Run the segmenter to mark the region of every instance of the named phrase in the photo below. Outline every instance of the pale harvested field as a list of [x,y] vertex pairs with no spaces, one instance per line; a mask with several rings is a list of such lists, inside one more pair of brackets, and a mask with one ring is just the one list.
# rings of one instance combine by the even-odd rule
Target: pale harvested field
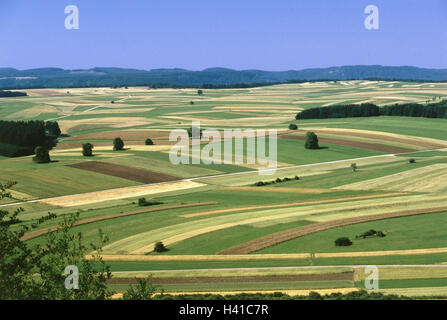
[[363,181],[356,183],[345,185],[336,188],[334,189],[347,190],[381,190],[411,192],[443,192],[447,191],[447,164],[441,163],[420,168],[409,170],[399,173],[379,178]]
[[371,199],[375,199],[381,197],[386,197],[391,196],[402,195],[402,193],[387,193],[385,194],[371,195],[351,197],[336,198],[323,200],[308,201],[291,203],[256,206],[251,206],[234,208],[214,210],[210,211],[195,213],[181,215],[181,217],[188,218],[213,214],[234,212],[251,210],[258,209],[279,208],[295,206],[318,204],[339,202],[356,200]]
[[[91,124],[98,125],[96,124],[101,124],[105,127],[109,126],[112,127],[121,127],[151,124],[152,122],[145,118],[141,117],[108,117],[102,118],[98,117],[98,118],[85,119],[75,120],[66,120],[62,119],[58,121],[60,128],[63,133],[67,133],[70,129],[80,125]],[[116,137],[115,135],[112,139]]]
[[[398,268],[394,267],[380,267],[379,269],[380,279],[386,280],[393,279],[426,279],[443,278],[447,278],[447,267],[437,267],[421,266],[417,267],[415,266],[403,267],[403,266]],[[359,280],[364,280],[367,276],[364,272],[364,268],[356,268],[359,276]]]
[[433,149],[441,148],[447,146],[447,141],[436,139],[420,137],[404,135],[374,131],[353,129],[332,128],[322,129],[318,129],[313,129],[317,134],[318,132],[325,133],[329,133],[342,135],[355,136],[376,139],[388,141],[403,142],[401,143],[411,144]]
[[207,185],[201,183],[189,181],[179,181],[181,182],[176,182],[153,185],[146,185],[133,187],[114,189],[83,194],[66,196],[43,200],[40,202],[56,206],[67,207],[78,206],[82,205],[114,200],[162,193],[183,190],[201,187]]
[[164,139],[168,140],[170,131],[158,130],[116,130],[114,131],[108,131],[96,133],[88,134],[68,138],[65,140],[85,140],[89,139],[104,140],[112,140],[117,137],[121,137],[124,141],[129,140],[140,140],[144,141],[146,138],[157,139]]
[[447,296],[447,287],[421,287],[417,288],[404,288],[384,289],[380,289],[376,291],[387,294],[391,294],[402,295],[412,297],[419,297],[442,296]]

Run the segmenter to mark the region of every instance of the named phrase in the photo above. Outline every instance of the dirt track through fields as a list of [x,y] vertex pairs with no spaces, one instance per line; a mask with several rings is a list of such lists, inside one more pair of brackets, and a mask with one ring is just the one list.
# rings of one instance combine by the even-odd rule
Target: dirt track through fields
[[[154,212],[167,210],[172,209],[184,208],[200,206],[213,205],[218,204],[218,202],[211,201],[211,202],[196,203],[186,204],[171,206],[159,207],[148,209],[134,211],[123,213],[109,215],[91,218],[78,221],[73,225],[77,226],[95,222],[117,218],[122,217],[144,213]],[[55,226],[48,229],[44,229],[38,230],[25,234],[21,239],[23,241],[29,240],[40,236],[49,232],[53,232],[60,228],[59,226]]]
[[[392,154],[405,153],[413,152],[414,150],[378,144],[369,143],[357,141],[345,140],[341,139],[325,138],[319,138],[319,142],[322,143],[334,144],[339,145],[348,146],[366,149],[383,152]],[[288,135],[281,135],[280,138],[287,139],[292,139],[306,141],[306,136]]]
[[414,215],[432,213],[447,211],[447,207],[436,208],[415,210],[410,210],[391,213],[356,217],[336,220],[308,225],[287,230],[268,235],[218,252],[218,254],[248,254],[286,241],[318,232],[340,227],[360,223],[386,219]]
[[89,161],[71,165],[67,165],[70,167],[94,172],[109,175],[143,183],[154,183],[172,181],[178,180],[178,178],[171,176],[146,170],[138,169],[130,167],[103,162],[97,161]]

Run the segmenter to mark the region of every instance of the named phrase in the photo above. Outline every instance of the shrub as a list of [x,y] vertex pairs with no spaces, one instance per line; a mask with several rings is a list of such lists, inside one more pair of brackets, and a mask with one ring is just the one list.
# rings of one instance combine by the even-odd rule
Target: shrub
[[154,141],[153,143],[152,139],[148,138],[145,140],[145,145],[154,145]]
[[168,251],[168,250],[161,241],[160,241],[156,243],[154,247],[154,251],[157,252],[163,252]]
[[193,105],[194,103],[194,101],[190,101],[190,104]]
[[198,95],[202,95],[203,94],[203,90],[199,90],[197,91]]
[[409,160],[410,165],[411,164],[416,163],[416,160],[412,158],[410,159]]
[[49,153],[47,149],[41,146],[39,146],[35,148],[35,157],[32,158],[33,161],[37,163],[48,163],[51,161],[49,155]]
[[275,181],[278,183],[284,182],[281,180],[282,179],[278,177]]
[[356,163],[352,163],[351,166],[352,171],[355,172],[357,171],[357,167],[358,168]]
[[142,197],[144,198],[139,198],[138,201],[138,205],[141,206],[145,206],[147,205],[147,201],[146,198]]
[[292,124],[289,125],[289,129],[292,130],[297,130],[298,128],[298,126],[297,125],[292,123]]
[[266,184],[264,182],[260,181],[259,181],[255,183],[255,186],[263,186]]
[[378,231],[377,233],[377,237],[385,237],[386,236],[382,231]]
[[313,132],[308,132],[306,135],[305,149],[319,149],[319,144],[317,135]]
[[345,237],[341,237],[335,240],[335,245],[338,246],[350,246],[352,245],[352,241],[349,238]]
[[82,149],[83,156],[93,156],[92,151],[94,147],[92,144],[88,143],[84,144],[82,146],[83,151]]
[[114,139],[113,144],[113,150],[118,151],[123,150],[124,146],[124,144],[123,140],[119,137],[118,137]]
[[301,179],[297,176],[295,176],[294,178],[295,180],[299,180]]

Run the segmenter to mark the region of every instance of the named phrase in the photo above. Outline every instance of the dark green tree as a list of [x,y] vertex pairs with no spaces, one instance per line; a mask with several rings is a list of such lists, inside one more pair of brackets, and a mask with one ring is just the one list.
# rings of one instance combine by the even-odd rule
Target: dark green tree
[[35,155],[32,159],[34,162],[39,163],[48,163],[51,161],[50,158],[49,153],[47,149],[41,146],[39,146],[35,148]]
[[198,95],[202,95],[203,94],[203,90],[200,89],[197,91]]
[[341,237],[335,240],[335,245],[338,246],[350,246],[352,245],[352,241],[349,238],[345,237]]
[[124,144],[123,140],[119,137],[118,137],[114,139],[113,144],[113,150],[118,151],[123,150],[124,148]]
[[308,149],[319,149],[319,143],[317,135],[313,132],[308,132],[306,135],[305,148]]
[[152,139],[148,138],[145,140],[145,145],[154,145],[154,141],[153,143]]
[[168,250],[161,241],[160,241],[156,243],[154,247],[154,251],[160,253],[160,252],[164,252]]
[[93,144],[89,143],[86,143],[82,145],[82,147],[83,151],[82,149],[83,156],[85,156],[89,157],[93,156],[93,155],[92,151],[94,147]]

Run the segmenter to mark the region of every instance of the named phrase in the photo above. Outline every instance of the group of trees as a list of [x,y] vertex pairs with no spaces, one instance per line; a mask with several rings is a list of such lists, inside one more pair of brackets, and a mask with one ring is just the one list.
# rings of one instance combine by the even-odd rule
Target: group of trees
[[26,92],[10,91],[6,91],[0,90],[0,97],[14,97],[27,96],[27,94]]
[[337,105],[307,109],[302,111],[296,115],[296,120],[313,119],[340,118],[351,117],[361,117],[380,116],[380,108],[374,104],[368,103],[364,103],[366,104],[356,105],[351,104],[347,105]]
[[337,105],[307,109],[302,111],[296,115],[296,119],[300,120],[309,119],[343,118],[350,117],[390,116],[422,117],[431,118],[447,118],[447,100],[442,100],[442,101],[425,105],[414,103],[399,104],[387,105],[382,107],[369,103],[358,105],[351,104],[347,105]]
[[56,139],[60,136],[61,132],[57,122],[47,122],[35,120],[30,121],[0,121],[0,155],[11,157],[26,156],[35,153],[35,149],[40,146],[40,147],[48,150],[55,144]]

